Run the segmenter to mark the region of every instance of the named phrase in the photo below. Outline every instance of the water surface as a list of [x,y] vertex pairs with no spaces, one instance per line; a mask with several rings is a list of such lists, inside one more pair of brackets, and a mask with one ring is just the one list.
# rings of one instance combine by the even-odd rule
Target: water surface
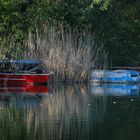
[[53,87],[39,87],[38,86],[39,90],[22,90],[19,88],[13,89],[12,87],[8,88],[2,87],[0,89],[0,140],[66,140],[130,140],[138,140],[140,137],[140,106],[139,85],[111,85],[106,84],[102,85],[66,85],[60,84],[58,85],[53,85]]

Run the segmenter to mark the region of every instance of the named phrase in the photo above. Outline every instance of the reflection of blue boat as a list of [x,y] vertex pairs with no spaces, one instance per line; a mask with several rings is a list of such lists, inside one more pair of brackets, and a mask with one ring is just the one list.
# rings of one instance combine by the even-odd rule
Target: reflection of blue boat
[[121,96],[125,96],[127,95],[132,96],[139,95],[139,85],[122,84],[121,84],[92,84],[91,86],[91,90],[92,94],[97,95],[106,95]]
[[139,72],[131,70],[112,70],[114,71],[108,70],[94,70],[91,74],[90,80],[91,82],[102,83],[136,83],[140,82]]

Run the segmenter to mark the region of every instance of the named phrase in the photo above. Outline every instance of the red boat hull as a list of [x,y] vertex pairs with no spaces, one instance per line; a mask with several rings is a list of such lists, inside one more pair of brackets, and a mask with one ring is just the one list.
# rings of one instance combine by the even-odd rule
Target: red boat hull
[[12,85],[19,84],[31,84],[29,85],[38,84],[44,84],[52,80],[53,76],[53,73],[47,74],[26,74],[22,73],[24,74],[7,73],[1,73],[0,76],[0,83],[1,85],[5,85],[14,84]]

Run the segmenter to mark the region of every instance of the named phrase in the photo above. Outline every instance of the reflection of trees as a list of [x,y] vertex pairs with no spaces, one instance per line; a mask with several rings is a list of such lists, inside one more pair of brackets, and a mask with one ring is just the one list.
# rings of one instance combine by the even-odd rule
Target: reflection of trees
[[[70,139],[77,140],[82,138],[88,140],[93,134],[94,128],[96,124],[102,122],[106,109],[106,104],[105,99],[101,98],[100,99],[90,95],[88,92],[87,87],[83,86],[84,85],[78,86],[62,86],[62,85],[54,88],[54,93],[47,97],[43,97],[39,105],[35,105],[33,104],[28,106],[28,104],[20,107],[16,103],[12,106],[3,106],[0,111],[0,123],[2,124],[1,131],[6,138],[9,137],[17,138],[18,139],[24,135],[24,139],[47,139],[45,138],[52,139]],[[38,98],[34,99],[38,101]],[[22,99],[19,100],[23,101]]]

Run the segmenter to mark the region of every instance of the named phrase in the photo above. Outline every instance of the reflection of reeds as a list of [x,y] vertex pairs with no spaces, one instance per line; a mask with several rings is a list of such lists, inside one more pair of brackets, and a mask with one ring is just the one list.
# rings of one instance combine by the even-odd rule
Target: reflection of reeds
[[100,64],[100,67],[103,67],[106,60],[106,54],[103,49],[103,45],[96,45],[94,39],[94,35],[89,33],[83,33],[79,34],[77,31],[73,31],[69,30],[65,31],[62,29],[58,31],[53,28],[52,28],[46,30],[42,33],[38,32],[38,30],[33,34],[29,31],[28,46],[29,50],[27,51],[28,55],[28,57],[37,57],[43,60],[44,64],[44,66],[54,70],[55,72],[55,78],[56,76],[58,80],[66,80],[83,81],[87,80],[90,72],[92,68]]
[[[86,129],[90,127],[91,129],[94,125],[94,122],[99,121],[97,120],[102,121],[105,113],[101,108],[105,108],[105,103],[104,105],[101,101],[99,105],[99,103],[94,96],[90,96],[88,93],[87,87],[83,86],[66,86],[59,87],[58,86],[54,92],[54,95],[49,98],[43,101],[43,105],[46,109],[47,107],[48,117],[49,124],[53,126],[48,129],[51,129],[49,136],[50,135],[51,138],[54,134],[60,138],[60,140],[62,136],[65,140],[71,136],[69,135],[73,135],[73,139],[77,140],[76,136],[85,137],[87,138],[89,131],[86,134]],[[56,126],[56,122],[58,123],[57,128]]]
[[50,119],[59,120],[61,120],[61,116],[65,117],[64,121],[65,120],[70,120],[71,117],[73,117],[73,115],[79,117],[77,118],[82,117],[86,118],[88,114],[89,113],[84,110],[87,110],[88,97],[88,93],[86,91],[84,86],[82,89],[82,94],[81,92],[81,88],[70,86],[64,87],[66,86],[61,86],[63,87],[58,87],[57,90],[54,91],[55,93],[52,97],[48,98],[46,102],[44,99],[44,106],[46,106],[48,110],[48,114]]
[[[7,109],[4,105],[3,107],[4,108],[0,110],[0,120],[4,120],[2,121],[8,126],[10,122],[10,133],[16,134],[16,131],[19,127],[20,131],[17,132],[23,134],[25,138],[29,137],[32,139],[34,139],[38,137],[41,139],[67,139],[71,138],[75,140],[79,139],[79,137],[88,139],[89,133],[92,132],[96,121],[103,121],[104,113],[104,107],[106,106],[105,102],[100,101],[100,99],[97,100],[94,96],[92,96],[88,93],[88,89],[89,88],[84,85],[76,86],[72,85],[66,86],[68,85],[63,85],[59,84],[61,85],[55,85],[54,87],[54,91],[52,95],[53,96],[44,97],[41,101],[38,107],[35,104],[18,108],[15,103],[12,110],[12,106],[8,108]],[[20,134],[17,134],[17,138],[18,136]],[[23,100],[21,99],[21,101],[25,101]],[[91,129],[92,131],[89,130]]]

